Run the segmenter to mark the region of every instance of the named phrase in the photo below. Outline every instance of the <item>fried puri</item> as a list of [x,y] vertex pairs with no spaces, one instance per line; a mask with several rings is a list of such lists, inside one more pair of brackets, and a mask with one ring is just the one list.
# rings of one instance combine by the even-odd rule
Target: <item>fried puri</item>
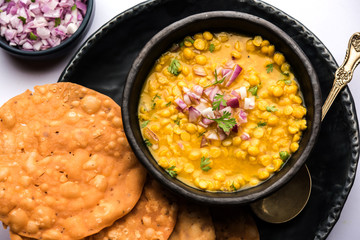
[[177,204],[168,196],[164,192],[164,191],[155,180],[149,179],[145,185],[144,189],[139,201],[132,211],[124,217],[115,222],[113,225],[88,238],[87,240],[134,240],[138,239],[145,240],[167,240],[174,229],[177,215]]
[[208,208],[199,206],[192,204],[187,204],[185,203],[180,205],[178,215],[177,221],[174,230],[169,239],[170,240],[215,240],[215,231],[211,216]]
[[27,91],[11,99],[0,108],[0,219],[15,234],[30,238],[60,240],[80,239],[96,233],[131,211],[140,197],[146,177],[146,173],[130,149],[123,130],[120,107],[108,97],[97,92],[72,83],[57,83],[35,87],[35,92]]

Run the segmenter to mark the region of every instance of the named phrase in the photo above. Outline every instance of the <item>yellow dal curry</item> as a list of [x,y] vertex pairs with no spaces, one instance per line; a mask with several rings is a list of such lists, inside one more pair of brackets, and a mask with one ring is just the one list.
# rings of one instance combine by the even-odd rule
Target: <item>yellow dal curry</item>
[[260,36],[250,37],[229,33],[215,33],[205,32],[184,38],[180,44],[176,44],[159,58],[148,76],[141,95],[139,107],[139,122],[145,142],[159,165],[172,176],[189,185],[209,191],[234,191],[244,188],[254,186],[269,178],[273,173],[279,170],[293,152],[297,151],[302,132],[306,127],[306,111],[297,82],[283,54],[275,51],[275,46]]

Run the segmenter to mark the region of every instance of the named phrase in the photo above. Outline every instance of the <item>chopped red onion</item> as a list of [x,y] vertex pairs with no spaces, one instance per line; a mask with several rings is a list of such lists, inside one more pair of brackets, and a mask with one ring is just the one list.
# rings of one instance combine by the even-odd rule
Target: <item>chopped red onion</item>
[[222,70],[222,76],[224,76],[232,72],[232,69],[229,69],[225,68],[223,69]]
[[228,87],[233,83],[238,76],[242,70],[242,68],[237,64],[236,64],[233,72],[232,73],[231,77],[230,78],[227,82],[225,86]]
[[193,68],[195,74],[199,76],[207,76],[207,74],[204,68],[199,66],[195,67],[194,66],[194,70]]
[[232,132],[237,133],[238,133],[238,126],[237,124],[235,125],[234,125],[233,129],[232,127]]
[[241,97],[241,99],[245,99],[247,96],[247,92],[246,87],[242,86],[244,87],[240,87],[238,90],[239,93]]
[[247,121],[247,113],[243,110],[241,109],[238,115],[239,116],[238,121],[240,123],[246,123]]
[[239,106],[239,102],[238,98],[232,98],[228,100],[227,100],[226,104],[232,108],[238,108]]
[[244,109],[253,109],[255,106],[255,97],[253,96],[249,98],[245,98],[244,101]]
[[239,93],[234,90],[232,90],[231,95],[235,96],[236,98],[241,99],[241,97]]
[[183,92],[186,93],[190,92],[190,89],[186,87],[183,87]]
[[201,115],[201,113],[195,108],[191,106],[189,108],[189,122],[196,123],[200,117]]
[[208,135],[206,137],[207,139],[212,140],[219,140],[219,136],[217,135],[215,131],[209,131]]
[[217,86],[215,86],[212,90],[210,94],[209,93],[209,98],[212,103],[214,100],[215,95],[219,92],[219,87]]
[[202,121],[202,123],[206,124],[204,125],[209,125],[215,121],[207,118],[203,118]]
[[229,106],[226,107],[219,111],[222,115],[226,112],[229,112],[231,115],[233,113],[233,109]]
[[207,146],[209,144],[207,138],[206,140],[205,136],[203,136],[201,141],[200,148]]
[[184,150],[184,147],[182,143],[180,142],[178,142],[178,147],[179,145],[180,149]]
[[230,69],[231,69],[235,66],[235,62],[233,60],[229,60],[225,65],[224,67]]
[[214,88],[215,87],[207,87],[209,88],[205,88],[204,93],[207,97],[209,97],[211,93]]
[[201,97],[201,96],[203,93],[203,87],[199,86],[200,85],[195,85],[193,88],[194,93]]
[[174,100],[175,102],[178,106],[179,107],[183,110],[187,107],[187,106],[184,101],[179,98],[178,98]]
[[208,108],[208,104],[204,103],[199,103],[201,104],[198,104],[195,108],[202,113],[202,111],[203,111]]
[[191,103],[191,100],[189,96],[190,95],[185,94],[184,97],[184,102],[188,105],[192,104]]
[[225,133],[220,127],[219,129],[218,127],[217,132],[221,141],[225,140],[227,136],[229,133]]
[[158,142],[159,140],[158,136],[151,130],[149,128],[145,128],[144,131],[146,131],[147,135],[151,137],[154,141]]
[[202,116],[206,118],[214,119],[215,117],[215,115],[211,107],[209,107],[201,111]]
[[242,140],[249,140],[250,139],[250,135],[249,134],[244,132],[241,136],[240,136]]
[[87,0],[76,1],[72,0],[37,0],[33,2],[29,0],[20,0],[8,1],[0,0],[0,36],[5,37],[11,46],[16,46],[25,50],[38,51],[44,50],[56,46],[76,32],[80,25],[87,10]]

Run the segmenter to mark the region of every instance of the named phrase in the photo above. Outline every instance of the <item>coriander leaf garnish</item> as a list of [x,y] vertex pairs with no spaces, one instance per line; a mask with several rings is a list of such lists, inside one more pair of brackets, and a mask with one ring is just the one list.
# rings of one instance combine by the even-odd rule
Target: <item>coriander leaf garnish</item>
[[145,144],[150,147],[153,145],[148,139],[144,139]]
[[217,71],[215,68],[214,74],[215,78],[215,82],[204,87],[205,88],[209,87],[214,85],[223,83],[225,79],[225,77],[224,77],[220,80],[217,79]]
[[24,23],[22,24],[26,24],[26,18],[21,16],[19,16],[18,19],[19,19]]
[[212,168],[208,165],[211,163],[209,156],[208,158],[205,158],[204,155],[201,159],[201,161],[200,166],[202,170],[206,172],[210,170]]
[[172,178],[175,178],[177,176],[177,172],[173,170],[177,167],[176,166],[172,166],[170,167],[165,170]]
[[257,123],[257,127],[263,127],[267,125],[267,124],[268,123],[264,122],[261,121]]
[[152,101],[155,101],[156,98],[161,99],[161,95],[160,97],[156,92],[156,94],[153,98]]
[[170,106],[172,102],[170,101],[164,106],[169,107]]
[[202,137],[207,131],[203,131],[205,132],[199,133],[198,137]]
[[233,188],[234,191],[238,190],[237,189],[234,185],[234,183],[233,181],[230,187]]
[[267,106],[266,109],[268,112],[275,112],[279,110],[274,106]]
[[73,11],[77,9],[77,5],[75,3],[71,8],[72,12]]
[[212,53],[215,49],[215,45],[214,44],[210,44],[209,47],[209,51]]
[[225,108],[227,105],[225,98],[224,100],[224,95],[218,94],[216,94],[214,98],[214,100],[212,104],[212,109],[213,111],[218,110],[219,110],[221,105],[223,105]]
[[194,40],[190,37],[188,37],[183,40],[186,41],[187,41],[191,43],[192,45],[194,42]]
[[29,35],[30,40],[37,40],[37,36],[32,32],[30,32]]
[[143,121],[141,125],[141,128],[143,128],[147,126],[150,121],[151,120],[146,120],[148,121]]
[[55,18],[55,27],[59,26],[61,23],[61,19],[59,18]]
[[273,64],[268,64],[267,66],[266,64],[266,69],[267,73],[273,72]]
[[179,71],[181,64],[180,66],[180,62],[176,59],[173,59],[170,64],[168,68],[168,71],[174,75],[177,76],[180,74],[180,69]]
[[152,109],[155,109],[156,105],[156,103],[154,101],[151,106]]
[[282,79],[284,80],[280,80],[278,81],[282,81],[287,85],[291,85],[292,81],[290,80]]
[[257,84],[256,86],[254,86],[248,89],[248,90],[253,96],[257,96],[258,88]]
[[214,120],[218,125],[224,132],[228,132],[236,125],[236,121],[235,118],[229,118],[231,115],[231,113],[225,111],[221,117],[216,119],[211,119],[209,120]]
[[286,161],[290,156],[290,154],[286,151],[280,151],[279,154],[280,158],[284,161]]
[[177,119],[174,120],[174,123],[178,125],[180,125],[180,118],[178,116]]

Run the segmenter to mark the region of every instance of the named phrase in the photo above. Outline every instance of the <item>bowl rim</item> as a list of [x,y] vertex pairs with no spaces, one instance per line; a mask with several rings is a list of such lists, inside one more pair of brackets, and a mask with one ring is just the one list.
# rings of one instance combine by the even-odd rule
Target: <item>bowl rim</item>
[[[288,182],[299,170],[304,164],[311,152],[319,134],[321,122],[321,96],[320,85],[315,71],[310,61],[303,51],[293,39],[282,30],[274,24],[260,17],[246,13],[231,11],[211,11],[188,16],[173,23],[164,28],[152,37],[142,49],[134,61],[131,67],[123,90],[122,109],[122,115],[125,133],[132,149],[137,157],[149,172],[169,190],[187,199],[206,204],[213,205],[230,205],[251,203],[272,193]],[[314,114],[310,137],[308,142],[300,156],[289,171],[282,177],[283,181],[278,181],[261,191],[242,196],[235,196],[237,192],[216,192],[210,196],[206,196],[199,194],[207,191],[187,186],[186,184],[176,179],[180,184],[176,184],[175,181],[164,173],[166,171],[160,172],[142,151],[131,127],[130,116],[128,109],[130,94],[132,87],[137,75],[137,71],[142,65],[143,59],[147,57],[157,42],[164,40],[171,33],[195,21],[205,21],[212,18],[220,18],[244,20],[268,29],[278,34],[279,38],[283,40],[301,60],[307,71],[313,89],[314,107]],[[252,188],[262,185],[260,184]],[[191,188],[192,191],[187,190]],[[240,191],[246,191],[246,189]]]
[[75,32],[75,33],[68,38],[63,41],[58,45],[45,50],[37,51],[28,51],[21,49],[18,48],[14,46],[10,46],[8,42],[5,38],[0,36],[0,38],[4,39],[6,41],[0,41],[0,47],[12,54],[16,55],[20,55],[26,57],[44,56],[53,54],[54,53],[58,52],[65,48],[66,48],[79,38],[87,27],[90,22],[91,17],[93,13],[95,0],[87,0],[87,10],[82,22],[79,27]]

